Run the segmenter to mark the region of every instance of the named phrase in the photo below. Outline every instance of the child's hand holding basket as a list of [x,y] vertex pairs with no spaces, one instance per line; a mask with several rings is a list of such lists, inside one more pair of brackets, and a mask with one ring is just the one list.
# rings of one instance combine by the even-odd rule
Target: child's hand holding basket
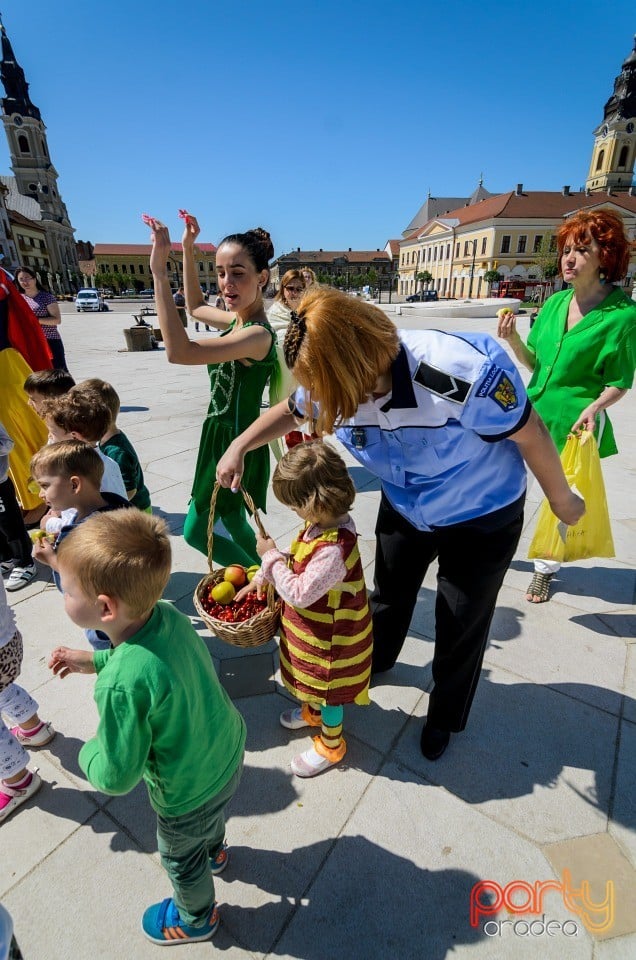
[[[208,561],[211,572],[203,577],[195,589],[193,601],[196,609],[212,633],[224,641],[237,646],[245,647],[261,645],[271,640],[278,630],[280,618],[280,599],[276,596],[272,583],[247,590],[243,589],[254,572],[254,568],[247,569],[238,564],[212,570],[214,512],[217,495],[220,486],[217,482],[212,493],[208,526]],[[241,492],[248,508],[252,513],[261,538],[269,539],[250,495],[241,486]]]

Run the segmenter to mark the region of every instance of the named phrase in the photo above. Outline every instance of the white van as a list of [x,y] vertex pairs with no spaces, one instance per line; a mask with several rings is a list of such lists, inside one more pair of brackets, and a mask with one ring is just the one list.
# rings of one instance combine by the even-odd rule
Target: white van
[[104,301],[100,296],[97,290],[93,288],[86,288],[78,291],[75,302],[77,312],[84,311],[98,312],[105,309]]

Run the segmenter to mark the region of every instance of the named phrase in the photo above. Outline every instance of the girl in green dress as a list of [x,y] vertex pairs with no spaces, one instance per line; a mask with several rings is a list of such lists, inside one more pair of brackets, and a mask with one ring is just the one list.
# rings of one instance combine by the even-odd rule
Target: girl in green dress
[[[219,288],[227,306],[227,312],[206,304],[198,279],[194,255],[194,243],[200,231],[196,218],[188,214],[182,239],[186,309],[194,318],[221,331],[221,335],[192,341],[179,320],[170,289],[167,266],[171,250],[168,229],[154,218],[145,218],[152,231],[153,248],[150,263],[153,276],[158,319],[168,359],[172,363],[191,365],[207,364],[211,387],[210,402],[203,426],[189,509],[184,528],[184,537],[189,544],[207,555],[208,547],[207,530],[211,496],[215,481],[216,463],[231,441],[258,417],[264,387],[269,378],[279,376],[274,334],[265,315],[262,293],[269,281],[268,264],[274,253],[270,235],[260,228],[226,237],[217,248],[216,260]],[[213,560],[221,566],[238,563],[248,566],[259,562],[255,535],[247,517],[242,497],[234,496],[228,489],[220,489],[216,500]],[[269,477],[269,451],[266,447],[252,454],[243,483],[258,508],[264,511]]]
[[[636,362],[636,303],[613,283],[626,275],[630,257],[630,246],[621,217],[610,210],[579,211],[564,222],[557,232],[557,242],[560,274],[571,287],[551,296],[542,308],[525,345],[516,329],[514,313],[508,313],[499,320],[498,335],[509,342],[516,357],[532,374],[528,387],[528,396],[545,423],[560,452],[569,434],[585,429],[595,432],[601,458],[617,453],[612,426],[604,411],[623,397],[632,384]],[[526,594],[527,601],[538,603],[548,601],[550,581],[561,565],[557,561],[539,558],[535,563],[535,572]]]

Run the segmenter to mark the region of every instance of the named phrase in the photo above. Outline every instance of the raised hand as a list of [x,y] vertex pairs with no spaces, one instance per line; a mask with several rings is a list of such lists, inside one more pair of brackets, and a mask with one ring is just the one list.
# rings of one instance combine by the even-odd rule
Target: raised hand
[[150,259],[150,268],[153,276],[167,276],[167,261],[171,251],[171,243],[168,229],[163,223],[156,219],[144,214],[142,218],[151,230],[152,249]]
[[179,215],[184,221],[184,230],[182,238],[182,243],[184,247],[192,247],[196,239],[200,233],[200,228],[196,217],[184,210],[180,210]]

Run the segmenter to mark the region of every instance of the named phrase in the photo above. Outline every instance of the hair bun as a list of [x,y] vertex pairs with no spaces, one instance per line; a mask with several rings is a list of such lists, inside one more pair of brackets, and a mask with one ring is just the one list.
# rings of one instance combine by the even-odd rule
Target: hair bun
[[263,247],[268,261],[274,257],[274,247],[272,242],[270,233],[262,227],[258,227],[248,231],[256,237]]

